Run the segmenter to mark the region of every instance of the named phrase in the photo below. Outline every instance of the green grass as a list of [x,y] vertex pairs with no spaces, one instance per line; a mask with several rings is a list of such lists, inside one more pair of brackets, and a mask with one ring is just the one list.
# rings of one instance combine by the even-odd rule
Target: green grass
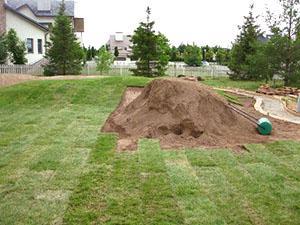
[[[115,151],[117,137],[112,134],[101,134],[100,129],[108,116],[118,104],[126,85],[145,85],[150,79],[129,77],[114,77],[91,80],[69,81],[36,81],[7,88],[0,88],[0,225],[19,224],[160,224],[164,225],[181,224],[300,224],[300,142],[282,141],[264,145],[247,145],[248,152],[241,154],[235,154],[228,150],[196,150],[189,149],[178,151],[162,151],[157,140],[139,140],[138,151],[121,153]],[[235,83],[236,86],[243,87],[244,83]]]
[[[215,87],[222,88],[237,88],[252,91],[256,91],[262,84],[266,84],[265,83],[264,81],[240,81],[230,80],[229,78],[225,77],[218,77],[214,78],[210,77],[205,77],[205,81],[203,81],[204,84]],[[276,81],[276,83],[268,83],[272,86],[274,85],[277,87],[279,87],[283,85],[284,84],[280,81]]]
[[238,105],[243,106],[243,104],[238,96],[235,96],[233,95],[220,90],[215,91],[220,95],[224,97],[228,102]]

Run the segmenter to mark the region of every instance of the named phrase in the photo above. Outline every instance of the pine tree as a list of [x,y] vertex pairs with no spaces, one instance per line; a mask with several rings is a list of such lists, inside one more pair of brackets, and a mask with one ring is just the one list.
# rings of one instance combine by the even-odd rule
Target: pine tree
[[82,69],[83,64],[82,64],[84,57],[84,53],[74,33],[73,27],[70,18],[66,15],[65,10],[65,4],[63,0],[61,4],[60,9],[58,15],[55,19],[54,25],[51,30],[50,37],[50,42],[46,43],[48,48],[46,53],[46,57],[49,61],[45,68],[45,75],[59,75],[76,74],[80,74]]
[[25,64],[27,63],[26,54],[26,48],[25,43],[21,41],[18,37],[16,32],[14,29],[10,29],[7,34],[6,39],[7,46],[8,52],[10,56],[10,61],[14,64],[21,64],[19,65]]
[[256,22],[257,16],[256,18],[253,14],[254,5],[251,5],[250,8],[249,15],[245,17],[244,16],[245,22],[240,28],[241,32],[238,36],[236,41],[233,47],[231,56],[231,60],[229,64],[229,67],[233,73],[231,76],[232,79],[251,79],[247,73],[246,67],[248,66],[247,61],[247,57],[251,55],[255,54],[256,49],[255,48],[255,44],[257,41],[259,36],[262,34],[260,29]]
[[87,50],[87,54],[86,52],[87,56],[85,57],[87,57],[87,61],[91,61],[93,57],[92,58],[92,53],[90,45]]
[[92,58],[95,58],[97,54],[97,52],[94,46],[92,46],[91,50],[91,54]]
[[160,33],[156,36],[157,46],[157,61],[155,69],[156,69],[156,75],[158,76],[162,76],[166,73],[168,65],[170,58],[170,53],[171,49],[169,43],[169,41],[166,36],[161,33]]
[[147,6],[147,22],[141,22],[139,27],[136,29],[132,38],[133,46],[133,54],[132,58],[137,59],[137,69],[133,69],[134,74],[138,76],[146,76],[151,77],[164,75],[169,58],[168,54],[169,48],[169,44],[167,38],[161,34],[156,34],[153,28],[154,22],[150,22],[151,9]]

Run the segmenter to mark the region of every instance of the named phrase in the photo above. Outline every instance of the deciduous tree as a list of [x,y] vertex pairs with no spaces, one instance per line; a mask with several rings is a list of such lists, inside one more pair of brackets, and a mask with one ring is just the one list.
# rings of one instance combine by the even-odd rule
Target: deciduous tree
[[187,45],[185,49],[184,56],[184,61],[187,65],[192,66],[201,66],[202,64],[202,55],[201,48],[195,45]]
[[114,57],[110,51],[107,51],[105,47],[106,46],[104,46],[100,48],[98,55],[96,58],[97,68],[97,72],[98,70],[101,74],[108,73],[114,61]]

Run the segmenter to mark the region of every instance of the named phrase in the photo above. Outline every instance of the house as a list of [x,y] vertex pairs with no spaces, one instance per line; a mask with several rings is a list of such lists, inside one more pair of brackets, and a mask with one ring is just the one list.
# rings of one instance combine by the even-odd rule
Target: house
[[130,60],[130,57],[132,53],[132,42],[131,40],[132,36],[130,35],[125,35],[121,32],[117,32],[116,34],[112,35],[111,34],[109,40],[107,43],[108,48],[111,52],[113,55],[117,47],[119,54],[117,58],[115,59],[118,61],[125,61]]
[[264,36],[263,34],[260,34],[257,39],[258,41],[262,43],[266,43],[271,39],[272,35],[268,35]]
[[[15,29],[20,39],[26,43],[27,49],[27,53],[26,57],[28,61],[28,64],[34,64],[39,62],[43,59],[45,52],[45,44],[49,37],[49,29],[52,25],[59,11],[61,0],[0,0],[0,35],[10,29]],[[74,1],[65,1],[66,9],[66,13],[72,20],[75,32],[84,32],[84,20],[81,18],[75,18],[74,13]]]

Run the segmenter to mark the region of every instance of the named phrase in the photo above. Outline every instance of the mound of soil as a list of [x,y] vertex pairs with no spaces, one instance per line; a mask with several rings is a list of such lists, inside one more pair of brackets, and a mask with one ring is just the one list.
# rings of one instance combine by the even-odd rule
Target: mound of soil
[[155,138],[159,139],[163,148],[194,147],[198,146],[215,147],[223,147],[266,140],[267,137],[260,136],[257,132],[254,125],[244,118],[229,108],[227,102],[209,88],[197,82],[188,81],[181,79],[156,79],[144,88],[141,94],[127,105],[125,100],[106,122],[102,130],[105,132],[115,132],[119,134],[119,149],[135,149],[138,138]]

